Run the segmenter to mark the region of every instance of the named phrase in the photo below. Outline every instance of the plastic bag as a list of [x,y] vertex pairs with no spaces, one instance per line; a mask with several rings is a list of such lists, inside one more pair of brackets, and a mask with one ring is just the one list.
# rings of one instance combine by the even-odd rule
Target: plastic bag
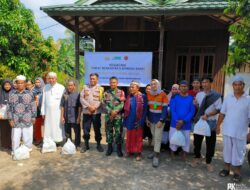
[[42,153],[55,152],[57,151],[56,143],[50,138],[45,138],[43,144],[42,149]]
[[184,135],[180,130],[176,130],[170,140],[170,144],[176,145],[179,146],[185,146],[186,144],[186,140]]
[[194,132],[192,133],[205,136],[211,136],[211,132],[209,124],[205,121],[206,120],[201,119],[195,124],[194,128]]
[[75,146],[70,139],[69,137],[67,141],[62,148],[62,152],[60,153],[64,154],[68,154],[66,155],[71,154],[75,154],[76,152],[76,147]]
[[7,119],[7,106],[6,105],[2,105],[0,108],[0,115],[2,119]]
[[13,160],[19,161],[17,160],[22,160],[30,158],[30,153],[29,148],[28,148],[24,145],[22,145],[19,147],[15,150],[14,149],[13,156]]
[[163,131],[162,138],[161,144],[162,143],[163,144],[167,144],[169,140],[169,132],[165,131]]

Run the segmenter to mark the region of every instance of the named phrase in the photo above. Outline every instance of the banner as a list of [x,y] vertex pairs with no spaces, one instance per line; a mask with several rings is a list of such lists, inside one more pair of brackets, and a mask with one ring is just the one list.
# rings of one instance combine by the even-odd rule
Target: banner
[[144,87],[150,83],[152,74],[152,52],[86,52],[84,57],[85,61],[85,82],[89,84],[89,75],[92,73],[99,73],[99,83],[104,86],[109,86],[109,78],[113,76],[117,77],[119,80],[119,86],[129,86],[130,82],[134,80],[139,82],[142,87]]

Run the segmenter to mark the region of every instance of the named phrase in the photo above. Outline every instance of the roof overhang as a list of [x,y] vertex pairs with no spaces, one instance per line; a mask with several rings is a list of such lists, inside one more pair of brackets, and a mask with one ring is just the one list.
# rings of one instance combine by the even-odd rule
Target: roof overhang
[[[139,17],[143,17],[148,20],[152,22],[159,22],[161,16],[165,16],[166,21],[173,19],[180,16],[193,16],[206,15],[224,24],[228,24],[229,25],[237,21],[237,19],[234,15],[230,15],[224,14],[224,10],[228,5],[227,1],[220,0],[216,1],[194,2],[177,3],[173,4],[161,5],[150,4],[143,0],[139,0],[131,3],[131,1],[127,2],[124,1],[120,2],[116,0],[110,1],[112,0],[104,0],[100,1],[96,0],[90,0],[83,3],[76,2],[75,4],[63,5],[41,7],[41,11],[42,10],[55,20],[68,28],[73,31],[75,27],[75,17],[79,17],[79,30],[80,34],[92,32],[96,29],[118,17],[125,16]],[[139,1],[144,1],[144,3],[140,3]]]

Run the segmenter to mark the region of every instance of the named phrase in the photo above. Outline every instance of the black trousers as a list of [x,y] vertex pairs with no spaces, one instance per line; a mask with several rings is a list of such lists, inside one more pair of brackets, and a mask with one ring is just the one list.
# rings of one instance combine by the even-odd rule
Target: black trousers
[[[211,136],[209,137],[205,137],[206,139],[206,163],[209,164],[212,162],[212,158],[213,158],[215,152],[216,140],[216,131],[211,131]],[[204,137],[205,136],[194,134],[194,148],[195,158],[201,158],[201,152],[202,144]]]
[[71,139],[72,141],[72,137],[71,128],[73,128],[75,135],[75,139],[74,143],[76,147],[79,147],[81,142],[80,143],[81,139],[80,140],[81,135],[80,124],[70,123],[65,123],[65,133],[66,137]]
[[145,122],[143,130],[143,138],[144,140],[147,136],[149,139],[152,139],[152,134],[150,128],[150,126],[149,128]]
[[93,124],[95,134],[95,138],[96,142],[100,142],[102,138],[101,131],[101,114],[96,114],[92,115],[88,114],[83,114],[83,129],[84,133],[83,137],[85,141],[89,141],[90,137],[90,131],[92,122]]

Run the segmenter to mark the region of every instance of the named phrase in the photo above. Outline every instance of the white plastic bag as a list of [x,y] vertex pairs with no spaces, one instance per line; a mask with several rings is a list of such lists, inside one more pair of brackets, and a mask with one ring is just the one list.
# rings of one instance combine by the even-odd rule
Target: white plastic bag
[[194,132],[192,133],[205,136],[211,136],[211,132],[210,127],[206,121],[202,119],[201,119],[195,124],[194,128]]
[[5,105],[1,105],[0,108],[0,115],[2,119],[7,119],[7,106]]
[[176,145],[179,146],[185,146],[186,144],[186,140],[184,135],[180,130],[176,130],[170,140],[170,144]]
[[68,155],[71,154],[69,155],[74,154],[76,153],[76,147],[75,146],[70,139],[69,137],[67,141],[62,148],[62,152],[60,153]]
[[42,149],[42,153],[55,152],[57,151],[56,143],[50,138],[45,138],[43,144]]
[[165,131],[163,131],[162,138],[161,144],[162,143],[163,144],[167,144],[169,140],[169,132]]
[[22,160],[30,158],[30,153],[29,148],[28,148],[24,145],[22,145],[19,147],[15,150],[14,149],[13,156],[13,160],[18,161],[18,160]]

